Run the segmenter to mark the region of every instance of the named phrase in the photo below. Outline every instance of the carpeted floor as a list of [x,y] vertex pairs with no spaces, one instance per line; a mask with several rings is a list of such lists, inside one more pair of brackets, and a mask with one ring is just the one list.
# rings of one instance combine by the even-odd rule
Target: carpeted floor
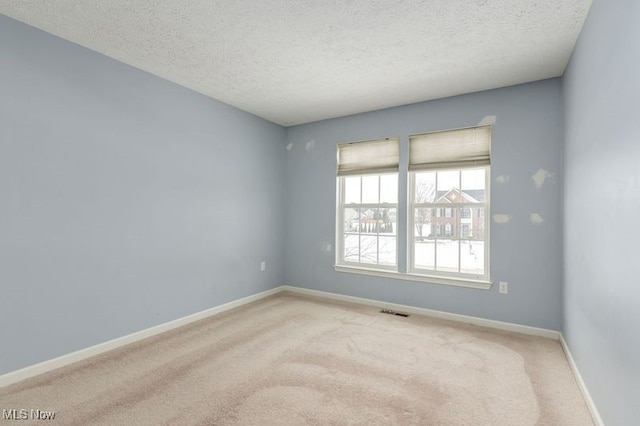
[[189,425],[377,425],[593,425],[592,420],[558,341],[412,315],[408,318],[382,314],[372,307],[332,302],[283,293],[1,389],[0,409],[37,409],[56,412],[55,421],[42,423],[71,425],[164,424]]

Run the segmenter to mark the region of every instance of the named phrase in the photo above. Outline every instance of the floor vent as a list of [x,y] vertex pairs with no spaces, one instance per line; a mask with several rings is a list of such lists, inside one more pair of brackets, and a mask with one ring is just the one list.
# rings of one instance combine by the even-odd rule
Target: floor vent
[[398,316],[405,317],[409,317],[409,314],[398,312],[396,312],[392,310],[387,309],[383,309],[379,311],[381,312],[379,313],[383,313],[385,314]]

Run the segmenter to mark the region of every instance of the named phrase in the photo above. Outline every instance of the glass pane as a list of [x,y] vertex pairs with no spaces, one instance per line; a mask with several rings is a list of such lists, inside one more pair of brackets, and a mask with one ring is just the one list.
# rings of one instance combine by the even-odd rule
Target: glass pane
[[485,178],[486,170],[484,169],[464,169],[461,173],[461,181],[463,197],[466,198],[462,202],[474,203],[477,202],[485,202],[486,198]]
[[415,267],[420,269],[435,270],[435,248],[436,240],[432,239],[423,239],[415,242],[414,247],[414,263]]
[[437,209],[433,208],[416,208],[414,211],[414,227],[413,231],[414,235],[414,267],[420,269],[435,270],[435,250],[436,226],[437,219],[436,217]]
[[359,204],[361,201],[361,177],[345,177],[345,184],[344,188],[345,192],[345,204]]
[[360,244],[360,263],[377,263],[377,235],[361,235]]
[[468,224],[464,224],[464,223],[460,225],[460,236],[459,234],[460,239],[468,239],[470,236],[470,225]]
[[460,187],[460,173],[459,169],[454,171],[447,171],[437,172],[437,198],[436,202],[458,202],[456,196]]
[[436,185],[435,180],[436,176],[436,172],[421,172],[415,174],[415,197],[414,201],[417,203],[427,203],[434,202],[436,193],[435,189]]
[[355,233],[359,232],[359,209],[345,208],[343,213],[344,227],[343,231],[346,233],[355,232]]
[[374,208],[370,208],[368,209],[361,209],[360,226],[360,232],[370,234],[377,232],[377,223],[378,209]]
[[384,265],[389,265],[394,266],[396,263],[396,238],[394,237],[380,236],[379,241],[379,264]]
[[484,208],[466,208],[469,217],[463,217],[467,214],[461,215],[461,243],[460,262],[461,272],[471,274],[484,275],[485,235]]
[[394,174],[390,175],[380,175],[380,203],[390,203],[397,204],[398,182],[398,174]]
[[467,220],[470,227],[469,239],[483,241],[485,240],[486,231],[485,228],[484,208],[478,207],[480,208],[470,208],[471,218]]
[[396,208],[379,208],[379,214],[378,218],[379,222],[378,232],[381,234],[395,235],[396,231]]
[[472,210],[476,210],[469,207],[462,207],[457,210],[459,220],[457,233],[453,236],[462,239],[469,239],[472,233],[471,232],[474,222],[472,215]]
[[345,234],[344,239],[344,260],[350,262],[359,262],[359,234]]
[[362,203],[379,203],[379,174],[374,176],[362,176]]
[[[439,271],[458,272],[459,260],[459,241],[446,237],[448,238],[438,239],[436,247],[436,256],[437,262],[436,269]],[[446,233],[446,223],[443,227]]]
[[484,274],[484,241],[462,240],[461,243],[461,272],[464,273],[482,275]]
[[436,209],[424,208],[415,208],[414,211],[414,236],[417,241],[421,240],[428,237],[434,238],[434,228],[433,228],[435,217]]

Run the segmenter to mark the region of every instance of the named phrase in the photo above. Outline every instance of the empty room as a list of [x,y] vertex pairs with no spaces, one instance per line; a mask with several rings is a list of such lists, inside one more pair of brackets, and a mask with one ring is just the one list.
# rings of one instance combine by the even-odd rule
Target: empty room
[[640,282],[634,270],[640,239],[640,3],[636,0],[398,0],[88,1],[0,0],[0,396],[1,424],[372,425],[636,425],[640,423]]

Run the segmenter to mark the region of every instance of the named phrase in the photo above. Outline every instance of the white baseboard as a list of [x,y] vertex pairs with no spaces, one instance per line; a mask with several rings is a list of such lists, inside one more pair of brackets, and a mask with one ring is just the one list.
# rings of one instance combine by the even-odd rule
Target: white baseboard
[[563,349],[569,364],[575,376],[588,408],[596,426],[604,426],[603,422],[577,367],[562,333],[558,331],[539,328],[469,316],[422,308],[345,295],[286,285],[279,288],[283,291],[333,300],[350,302],[385,309],[455,321],[497,329],[510,331],[559,340]]
[[349,302],[397,311],[449,320],[497,329],[511,331],[558,340],[562,334],[558,331],[516,324],[447,312],[392,303],[369,299],[303,288],[286,285],[279,288],[280,290],[306,295],[341,301]]
[[17,382],[85,359],[105,352],[176,328],[264,298],[284,291],[327,299],[354,303],[397,311],[449,320],[497,329],[510,331],[559,340],[565,353],[596,426],[604,426],[603,422],[577,367],[566,342],[561,333],[557,331],[533,327],[434,310],[327,292],[286,285],[268,290],[196,313],[162,324],[80,350],[46,361],[11,372],[0,376],[0,388]]
[[249,296],[174,320],[86,348],[49,360],[8,373],[0,376],[0,387],[2,387],[85,359],[105,352],[179,327],[229,310],[261,299],[278,293],[282,291],[281,287],[272,289]]
[[596,426],[604,426],[604,423],[594,402],[582,377],[577,366],[566,341],[562,335],[561,336],[560,341],[571,369],[575,377],[591,415]]

